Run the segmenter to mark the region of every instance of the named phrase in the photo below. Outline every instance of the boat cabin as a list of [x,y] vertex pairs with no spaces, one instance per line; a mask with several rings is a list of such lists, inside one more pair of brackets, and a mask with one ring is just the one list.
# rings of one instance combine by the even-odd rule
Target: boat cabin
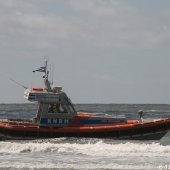
[[76,115],[77,115],[77,113],[71,101],[67,96],[65,92],[62,91],[62,87],[51,87],[51,83],[49,82],[48,77],[49,72],[47,70],[47,61],[45,62],[44,73],[45,73],[43,77],[44,78],[45,88],[38,88],[26,89],[23,97],[32,102],[38,102],[38,106],[35,121],[39,126],[50,127],[66,127],[70,119]]

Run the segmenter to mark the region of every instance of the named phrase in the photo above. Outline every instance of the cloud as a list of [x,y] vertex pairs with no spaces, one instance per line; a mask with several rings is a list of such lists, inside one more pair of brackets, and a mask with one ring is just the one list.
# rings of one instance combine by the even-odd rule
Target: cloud
[[80,30],[85,33],[86,41],[90,44],[98,47],[109,48],[154,48],[158,47],[168,39],[169,39],[169,27],[167,28],[168,32],[164,32],[164,28],[160,23],[160,25],[152,23],[153,16],[143,16],[138,10],[124,4],[118,1],[106,1],[98,0],[88,1],[88,3],[81,4],[78,0],[69,1],[72,5],[73,9],[85,14],[87,15],[84,17],[84,24],[78,25]]
[[[132,49],[155,48],[165,45],[169,43],[170,33],[170,26],[167,24],[162,25],[151,23],[152,16],[144,16],[137,10],[126,4],[117,0],[91,0],[83,1],[77,0],[63,1],[42,1],[42,5],[38,5],[33,1],[8,0],[4,1],[0,1],[0,30],[1,40],[0,42],[1,46],[9,48],[10,47],[17,48],[26,46],[34,49],[49,48],[55,48],[56,45],[62,42],[66,44],[69,43],[76,47],[78,45],[90,47],[101,48],[107,49],[108,48],[128,48]],[[64,12],[61,13],[53,11],[49,16],[46,12],[46,4],[50,5],[50,2],[57,8],[58,2],[63,8]],[[169,12],[163,17],[170,17]],[[72,12],[73,15],[68,15]]]

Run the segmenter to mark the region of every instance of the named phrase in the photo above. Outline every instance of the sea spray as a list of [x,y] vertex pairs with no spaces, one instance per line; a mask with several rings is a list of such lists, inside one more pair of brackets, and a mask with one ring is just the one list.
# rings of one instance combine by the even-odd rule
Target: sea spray
[[42,143],[34,142],[27,142],[29,143],[23,142],[1,142],[0,145],[0,153],[14,153],[35,152],[46,152],[71,153],[78,153],[91,156],[112,156],[115,154],[120,156],[121,154],[122,156],[129,155],[142,155],[144,154],[149,156],[150,155],[159,155],[169,154],[170,156],[170,145],[164,146],[159,143],[153,143],[149,144],[143,143],[131,143],[133,142],[120,143],[118,144],[113,142],[112,144],[105,143],[102,139],[94,143],[92,143],[88,142],[83,144],[75,143],[68,143],[70,142],[64,143],[60,143],[62,142],[56,143],[46,142]]

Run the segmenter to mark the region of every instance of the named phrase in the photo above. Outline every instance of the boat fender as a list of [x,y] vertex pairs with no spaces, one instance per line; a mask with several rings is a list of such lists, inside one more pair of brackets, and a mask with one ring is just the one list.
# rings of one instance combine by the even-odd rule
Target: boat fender
[[33,87],[32,90],[35,91],[43,91],[45,89],[37,87]]

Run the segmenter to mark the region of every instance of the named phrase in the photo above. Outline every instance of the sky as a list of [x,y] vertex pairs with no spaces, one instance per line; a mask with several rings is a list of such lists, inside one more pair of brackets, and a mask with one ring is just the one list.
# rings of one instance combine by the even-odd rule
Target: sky
[[135,103],[144,104],[170,104],[170,4],[170,0],[85,0],[0,0],[0,83],[0,103],[23,103],[27,102],[23,97],[24,89],[16,84],[9,80],[11,78],[27,87],[39,87],[43,86],[42,73],[31,72],[44,64],[44,57],[48,57],[49,63],[49,68],[53,68],[53,74],[54,84],[62,87],[71,99],[73,103],[124,103],[131,104]]

